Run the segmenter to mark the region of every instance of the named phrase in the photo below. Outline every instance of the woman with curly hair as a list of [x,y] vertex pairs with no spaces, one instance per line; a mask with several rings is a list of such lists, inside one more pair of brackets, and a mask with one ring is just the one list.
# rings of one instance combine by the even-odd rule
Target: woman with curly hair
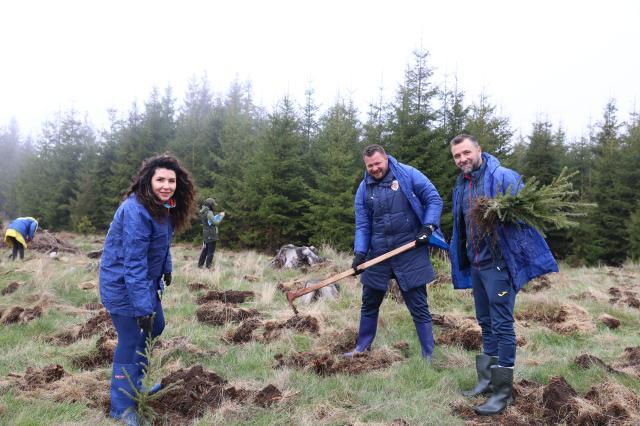
[[[161,298],[166,286],[171,285],[172,267],[170,248],[174,229],[180,231],[188,226],[195,209],[196,188],[191,176],[173,155],[163,154],[146,159],[128,190],[122,203],[116,211],[105,240],[99,275],[101,301],[110,315],[118,336],[118,340],[114,355],[111,384],[111,417],[123,420],[128,424],[137,424],[135,402],[126,394],[135,395],[131,382],[140,389],[148,360],[143,355],[147,338],[154,338],[162,333],[165,324]],[[158,385],[148,391],[152,392],[160,389]]]

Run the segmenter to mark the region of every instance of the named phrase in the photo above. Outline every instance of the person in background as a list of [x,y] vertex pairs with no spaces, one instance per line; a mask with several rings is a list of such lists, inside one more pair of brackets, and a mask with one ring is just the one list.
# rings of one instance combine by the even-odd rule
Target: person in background
[[11,257],[14,262],[19,255],[21,260],[24,259],[24,251],[27,247],[27,243],[32,241],[35,235],[38,225],[37,220],[32,217],[18,217],[9,224],[5,233],[4,240],[7,245],[12,245],[12,253]]
[[453,189],[453,230],[450,251],[452,278],[455,289],[472,288],[477,319],[482,331],[483,353],[476,356],[476,369],[478,381],[474,389],[462,393],[467,397],[490,393],[489,400],[474,409],[478,415],[497,415],[513,402],[513,375],[516,353],[516,337],[514,327],[514,311],[516,294],[529,280],[546,273],[559,271],[557,264],[543,237],[533,228],[523,223],[499,223],[494,235],[481,235],[470,214],[476,198],[481,196],[495,198],[498,192],[504,193],[509,190],[516,194],[523,186],[520,175],[514,171],[502,166],[495,157],[482,151],[475,137],[462,133],[451,140],[450,145],[455,164],[461,171]]
[[[344,355],[351,356],[369,349],[376,335],[379,309],[387,290],[390,279],[395,277],[405,302],[412,316],[421,347],[421,355],[430,363],[435,345],[432,330],[432,320],[427,301],[426,285],[435,278],[427,246],[433,233],[437,232],[440,238],[445,243],[438,229],[443,202],[435,187],[424,174],[412,167],[399,162],[378,145],[370,145],[365,148],[363,155],[366,172],[355,196],[355,210],[356,224],[354,248],[355,255],[352,264],[356,275],[362,272],[361,281],[363,285],[362,302],[358,337],[355,349]],[[417,243],[415,248],[407,251],[363,271],[358,269],[358,265],[370,259],[381,255],[413,240]]]
[[219,235],[218,226],[225,216],[225,212],[222,211],[218,214],[214,214],[214,207],[218,205],[213,198],[207,198],[204,203],[199,213],[202,221],[203,231],[203,247],[198,262],[198,267],[202,269],[203,265],[210,270],[212,263]]
[[[118,339],[113,361],[110,394],[111,400],[111,417],[122,420],[129,424],[137,424],[135,403],[125,392],[135,395],[127,376],[143,392],[141,384],[148,362],[144,354],[147,339],[156,337],[162,333],[165,324],[161,298],[166,286],[172,283],[172,264],[170,248],[174,230],[180,231],[188,226],[195,208],[196,189],[189,172],[183,168],[173,155],[165,154],[146,159],[127,191],[124,200],[118,208],[108,230],[100,263],[99,277],[100,295],[102,303],[108,312],[118,335]],[[149,392],[157,391],[160,386],[155,386]]]

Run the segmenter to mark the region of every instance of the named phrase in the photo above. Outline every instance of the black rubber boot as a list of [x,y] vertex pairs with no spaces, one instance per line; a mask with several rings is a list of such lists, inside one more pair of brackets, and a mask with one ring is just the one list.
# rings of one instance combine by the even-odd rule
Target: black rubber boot
[[491,381],[493,388],[493,393],[489,399],[483,404],[475,408],[476,414],[489,416],[499,414],[509,405],[514,404],[513,389],[513,368],[494,366],[490,369],[491,373]]
[[461,392],[466,397],[471,397],[492,392],[491,377],[491,366],[495,365],[499,362],[497,357],[486,355],[485,353],[476,355],[476,369],[478,381],[474,388],[471,390]]

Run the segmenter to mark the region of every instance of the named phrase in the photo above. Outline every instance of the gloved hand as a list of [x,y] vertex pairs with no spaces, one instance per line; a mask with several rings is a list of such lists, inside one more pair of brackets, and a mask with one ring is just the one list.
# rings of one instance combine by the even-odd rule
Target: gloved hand
[[165,284],[165,286],[170,286],[170,285],[172,281],[172,273],[165,273],[163,276],[163,280]]
[[366,254],[360,252],[356,252],[352,263],[352,267],[355,273],[355,275],[357,275],[363,272],[363,270],[359,270],[358,271],[357,266],[365,262],[366,256]]
[[424,226],[422,231],[416,236],[416,246],[418,246],[427,245],[432,234],[434,229],[433,225],[429,224]]
[[153,325],[153,314],[149,314],[149,315],[138,317],[136,318],[138,326],[142,330],[145,335],[146,336],[150,335]]

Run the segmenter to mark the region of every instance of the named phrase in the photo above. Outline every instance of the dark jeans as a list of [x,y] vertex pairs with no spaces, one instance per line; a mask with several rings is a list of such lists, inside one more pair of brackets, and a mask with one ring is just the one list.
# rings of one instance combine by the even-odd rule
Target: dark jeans
[[[427,299],[426,284],[407,291],[401,291],[404,301],[412,316],[415,323],[432,323],[431,315],[429,311]],[[387,292],[375,289],[363,285],[361,316],[365,317],[378,318],[379,309],[386,293]]]
[[516,292],[510,278],[507,268],[491,266],[485,269],[472,268],[472,286],[477,320],[482,330],[483,352],[487,355],[499,357],[499,366],[508,367],[514,367],[516,355],[516,339],[514,327],[514,312]]
[[24,246],[13,237],[9,237],[9,239],[12,243],[13,248],[12,249],[12,260],[15,260],[19,254],[20,259],[24,259]]
[[[216,247],[217,241],[212,241],[207,243],[206,243],[201,252],[198,263],[198,267],[205,265],[208,270],[211,266]],[[205,258],[206,260],[206,266],[205,263]]]

